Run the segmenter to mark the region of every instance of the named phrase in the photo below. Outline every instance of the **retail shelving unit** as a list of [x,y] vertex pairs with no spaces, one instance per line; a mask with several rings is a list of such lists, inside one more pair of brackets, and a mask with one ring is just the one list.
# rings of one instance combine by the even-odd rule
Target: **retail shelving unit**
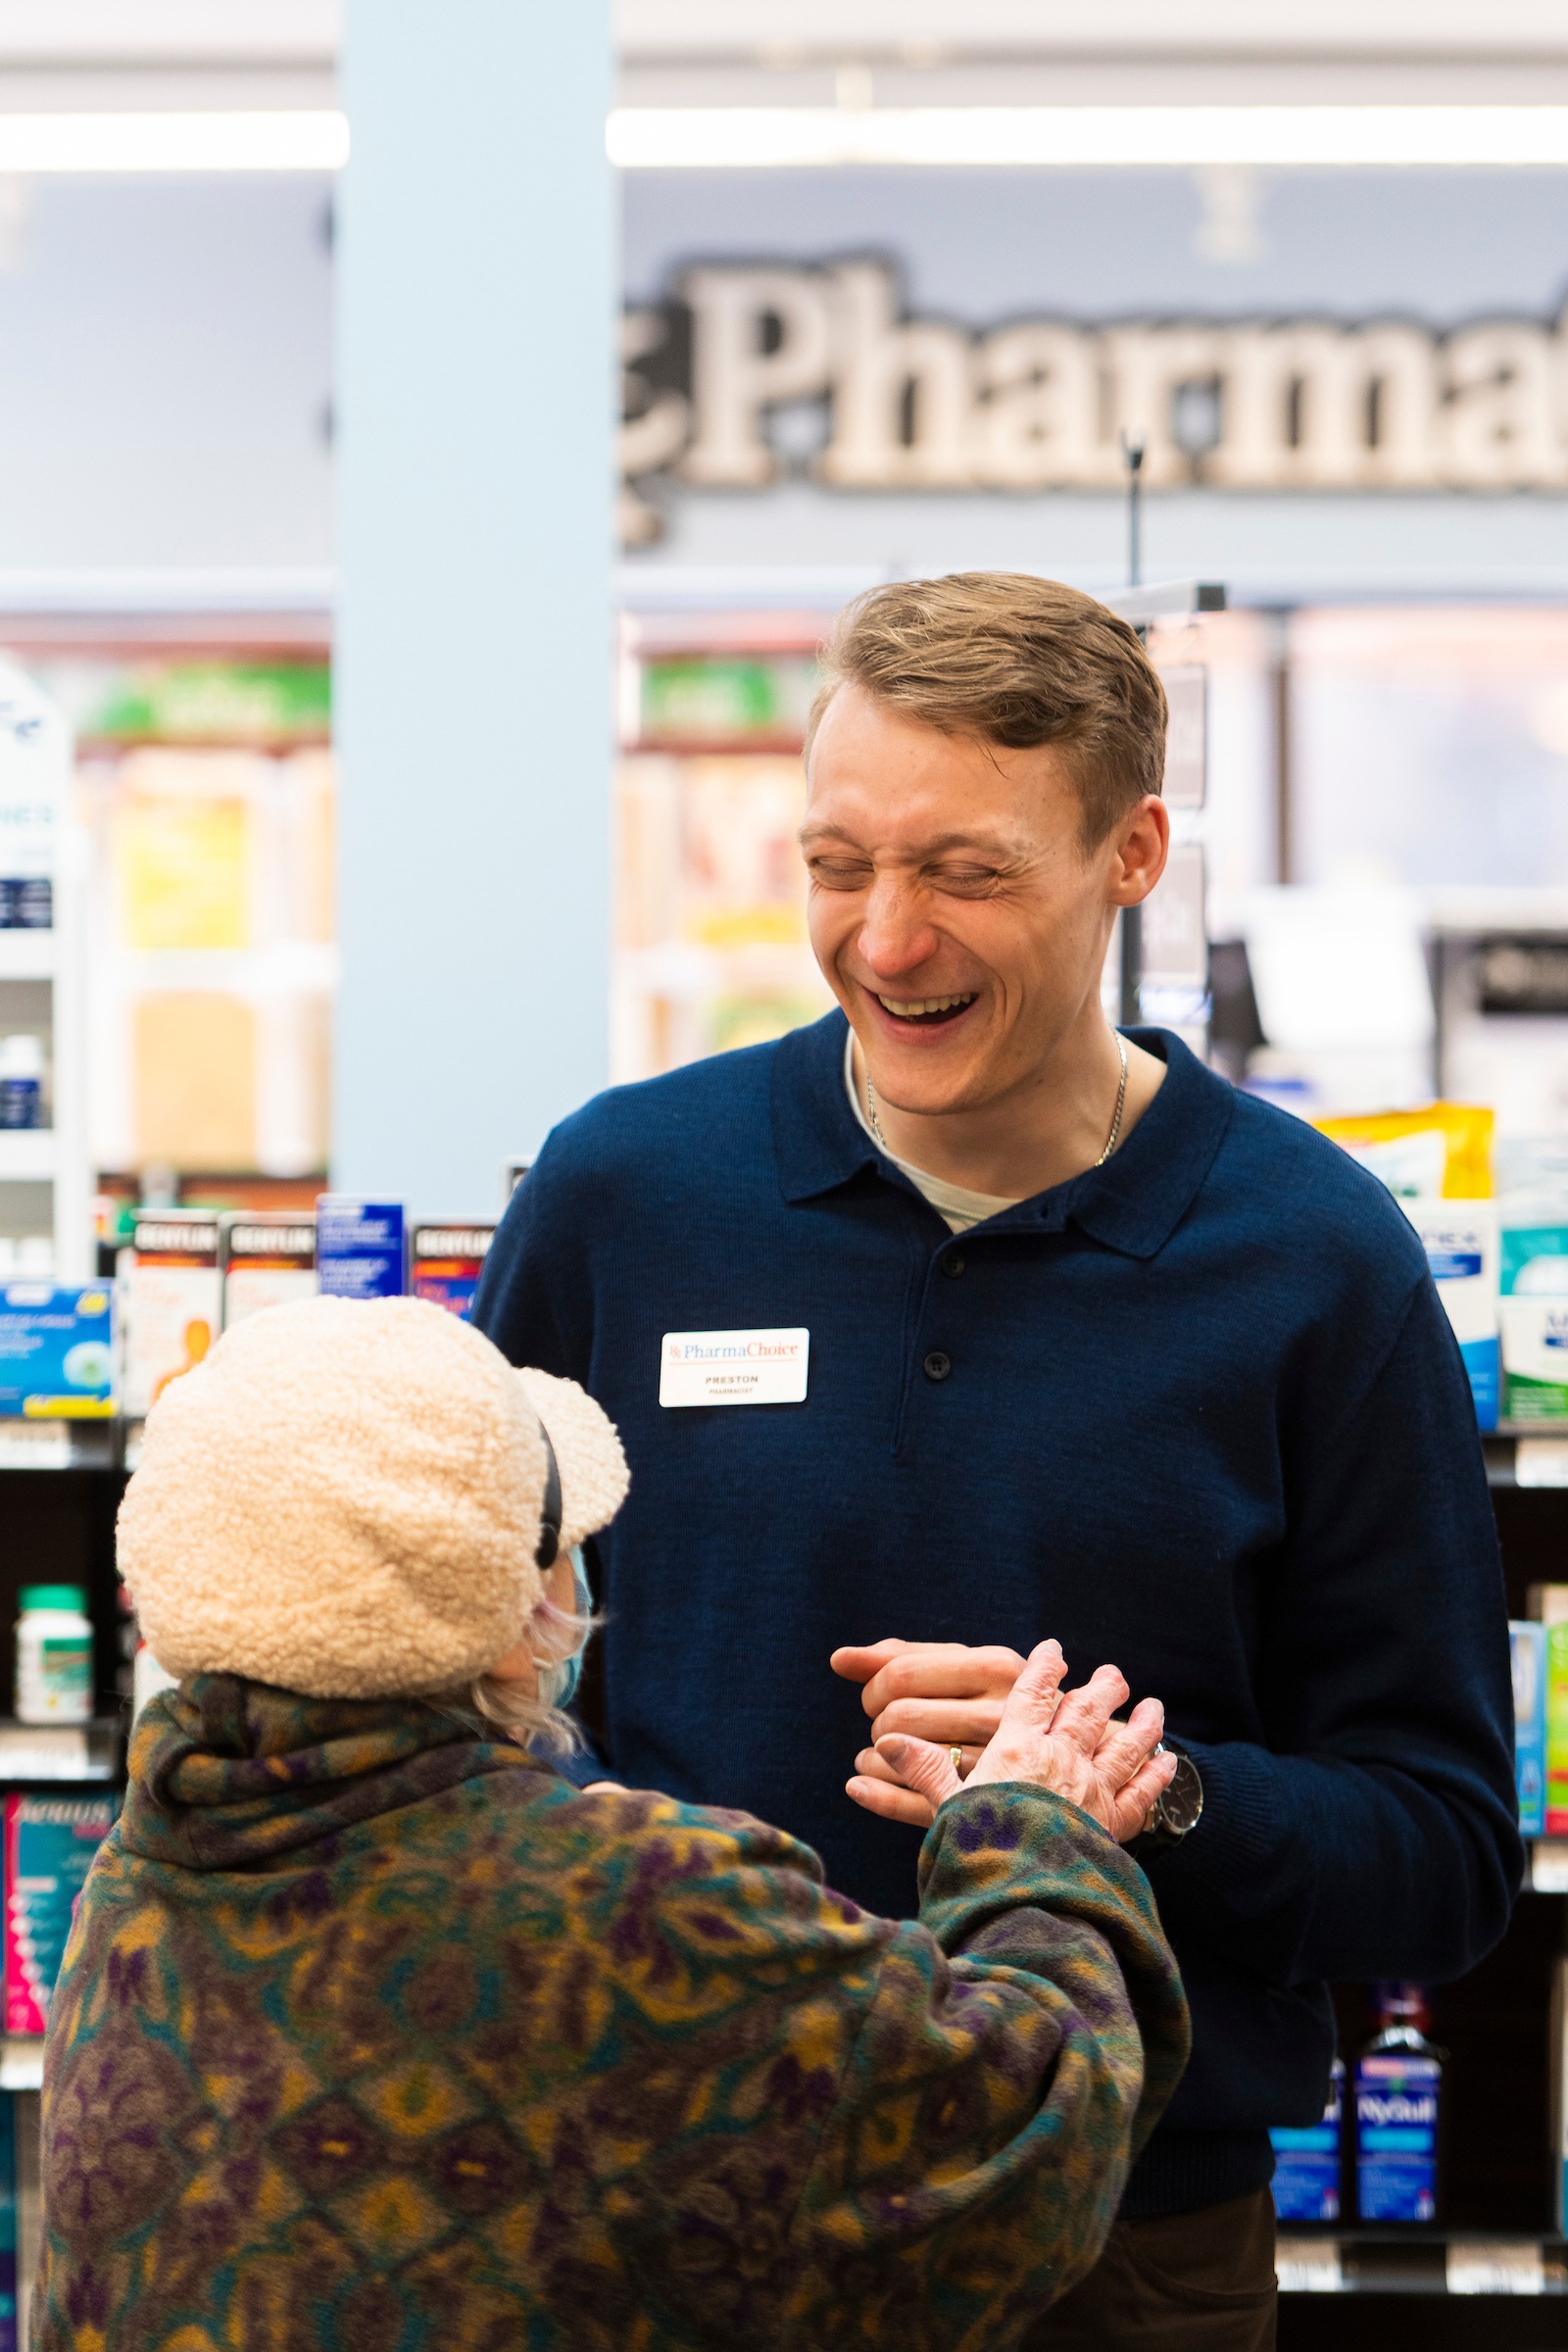
[[52,922],[0,930],[0,1036],[18,1029],[46,1039],[51,1115],[47,1128],[0,1131],[0,1237],[12,1245],[48,1240],[54,1280],[69,1285],[90,1277],[85,1056],[80,943],[82,859],[71,815],[72,739],[67,719],[34,680],[8,658],[0,655],[0,876],[15,881],[8,867],[20,862],[27,884],[47,886]]
[[[10,1692],[15,1679],[14,1631],[21,1588],[31,1583],[70,1582],[85,1589],[94,1629],[95,1715],[89,1726],[42,1731],[0,1717],[0,1793],[98,1795],[122,1781],[127,1705],[121,1688],[122,1627],[115,1569],[114,1521],[124,1480],[122,1432],[119,1423],[0,1423],[0,1690]],[[20,2347],[25,2352],[27,2308],[37,2263],[40,2221],[38,2143],[43,2043],[35,2037],[0,2036],[0,2091],[15,2095]]]
[[[1399,2352],[1407,2345],[1434,2352],[1536,2352],[1568,2345],[1568,2252],[1561,2235],[1552,2132],[1552,1996],[1557,1961],[1568,1948],[1568,1841],[1540,1841],[1531,1854],[1530,1877],[1501,1944],[1468,1978],[1433,1990],[1433,2038],[1447,2049],[1443,2228],[1391,2231],[1292,2229],[1281,2237],[1281,2352]],[[1505,1425],[1482,1441],[1501,1545],[1509,1614],[1522,1617],[1532,1582],[1562,1581],[1568,1553],[1568,1469],[1555,1466],[1568,1447],[1540,1431]],[[1371,2030],[1364,1986],[1336,1987],[1342,2048],[1355,2045]]]
[[[1281,2233],[1281,2352],[1388,2352],[1418,2345],[1426,2352],[1539,2352],[1568,2345],[1568,2250],[1554,2226],[1554,2168],[1550,2137],[1550,2000],[1556,1959],[1568,1943],[1568,1859],[1543,1844],[1503,1943],[1469,1978],[1434,1992],[1435,2037],[1449,2049],[1445,2228],[1393,2233],[1343,2228]],[[87,1587],[100,1683],[91,1750],[70,1773],[41,1777],[38,1757],[18,1749],[22,1729],[0,1722],[0,1788],[101,1788],[120,1762],[119,1731],[125,1718],[114,1560],[114,1517],[126,1474],[126,1430],[119,1423],[71,1431],[72,1448],[19,1469],[0,1451],[0,1689],[10,1688],[16,1597],[22,1584],[64,1576]],[[1519,1437],[1508,1430],[1485,1441],[1512,1613],[1521,1614],[1529,1582],[1561,1572],[1568,1546],[1568,1486],[1520,1486],[1514,1472]],[[34,2154],[41,2046],[17,2039],[0,2043],[0,2089],[18,2092],[24,2262],[32,2263],[37,2213],[25,2190]],[[1343,2044],[1349,2047],[1369,2031],[1363,1986],[1336,1987]]]

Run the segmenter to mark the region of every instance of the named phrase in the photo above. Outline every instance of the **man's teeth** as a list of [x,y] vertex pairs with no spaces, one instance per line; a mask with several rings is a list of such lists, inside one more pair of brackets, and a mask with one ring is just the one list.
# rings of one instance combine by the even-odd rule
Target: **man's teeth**
[[889,1012],[897,1017],[909,1018],[940,1012],[952,1008],[964,1006],[973,1002],[978,991],[965,994],[952,995],[926,1000],[898,1001],[879,995],[879,1001]]

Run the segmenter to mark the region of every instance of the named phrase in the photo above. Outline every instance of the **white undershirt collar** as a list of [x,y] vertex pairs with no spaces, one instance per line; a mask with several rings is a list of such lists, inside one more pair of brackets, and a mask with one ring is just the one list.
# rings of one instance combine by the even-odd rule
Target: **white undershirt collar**
[[[896,1154],[880,1142],[877,1149],[905,1174],[955,1233],[960,1233],[1018,1204],[1015,1199],[993,1196],[954,1185],[936,1177]],[[854,1030],[847,1036],[844,1062],[846,1090],[858,1125],[876,1143],[857,1087],[854,1069]]]

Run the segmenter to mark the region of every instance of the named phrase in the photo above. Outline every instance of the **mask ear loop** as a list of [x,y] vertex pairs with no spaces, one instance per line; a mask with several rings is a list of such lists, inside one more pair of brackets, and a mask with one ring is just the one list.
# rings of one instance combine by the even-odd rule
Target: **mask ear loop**
[[564,1512],[562,1484],[558,1459],[548,1431],[541,1419],[539,1425],[546,1452],[546,1477],[541,1508],[541,1529],[535,1552],[536,1565],[543,1571],[548,1570],[558,1558]]

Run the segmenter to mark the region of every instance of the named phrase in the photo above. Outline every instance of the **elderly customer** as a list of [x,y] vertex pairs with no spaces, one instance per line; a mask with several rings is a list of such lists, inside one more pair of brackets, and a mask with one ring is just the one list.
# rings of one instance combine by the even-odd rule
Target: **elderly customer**
[[616,2352],[695,2346],[1003,2347],[1094,2263],[1127,2173],[1185,2062],[1186,2004],[1144,1877],[1120,1848],[1166,1782],[1155,1704],[1111,1721],[1127,1688],[1110,1668],[1063,1698],[1056,1645],[1037,1650],[965,1787],[944,1752],[895,1738],[883,1757],[940,1802],[922,1851],[920,1922],[881,1921],[824,1888],[813,1853],[753,1818],[564,1780],[544,1757],[587,1625],[575,1605],[569,1549],[612,1516],[627,1483],[613,1428],[572,1383],[512,1368],[479,1333],[426,1303],[319,1300],[269,1310],[238,1326],[158,1402],[120,1518],[121,1561],[156,1654],[183,1679],[140,1719],[124,1814],[90,1874],[55,1998],[44,2074],[45,2251],[32,2313],[36,2352]]

